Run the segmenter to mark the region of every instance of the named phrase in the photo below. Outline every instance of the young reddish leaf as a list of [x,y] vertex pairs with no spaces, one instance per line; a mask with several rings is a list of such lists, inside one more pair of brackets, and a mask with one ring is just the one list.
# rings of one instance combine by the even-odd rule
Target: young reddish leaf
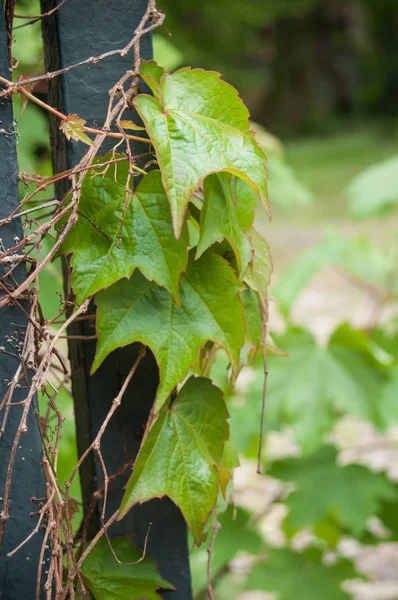
[[[21,87],[19,87],[18,90],[20,94],[21,100],[21,107],[20,118],[22,117],[29,101],[29,98],[21,91]],[[22,86],[26,91],[31,93],[32,91],[33,85],[30,83],[25,84],[27,85]],[[22,76],[22,75],[18,77],[18,82],[20,82],[29,77],[27,76]]]
[[72,139],[76,141],[80,141],[88,145],[93,145],[93,142],[83,130],[83,126],[85,125],[86,121],[75,114],[68,114],[67,119],[60,124],[60,129],[65,135],[68,140]]
[[219,488],[219,473],[215,465],[221,460],[225,443],[229,435],[228,412],[220,390],[213,385],[209,379],[192,377],[185,384],[171,406],[164,406],[155,422],[146,434],[138,456],[121,505],[120,518],[124,516],[133,505],[144,502],[155,497],[169,496],[180,508],[197,543],[201,542],[203,528],[216,502]]
[[[379,422],[379,415],[383,378],[381,371],[373,368],[365,353],[348,347],[333,338],[327,347],[318,346],[310,335],[300,330],[291,329],[284,335],[275,338],[279,347],[288,350],[289,355],[285,358],[268,356],[268,390],[267,419],[274,429],[289,427],[294,433],[295,439],[306,453],[313,451],[320,445],[325,435],[333,427],[337,415],[354,415],[366,421]],[[253,405],[253,432],[256,433],[258,416]],[[258,388],[253,387],[253,403],[258,397]]]
[[134,123],[133,121],[129,120],[121,120],[120,122],[120,126],[124,129],[139,131],[145,131],[145,128]]

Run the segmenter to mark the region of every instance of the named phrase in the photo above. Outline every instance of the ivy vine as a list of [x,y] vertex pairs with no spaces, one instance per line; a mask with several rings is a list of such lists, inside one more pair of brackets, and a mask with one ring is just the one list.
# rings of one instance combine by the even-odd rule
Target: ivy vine
[[[132,103],[144,124],[151,145],[145,161],[138,167],[117,151],[95,160],[98,166],[83,181],[79,205],[79,217],[61,245],[60,253],[71,254],[71,287],[79,304],[94,295],[98,310],[96,324],[98,338],[93,373],[111,352],[136,341],[151,349],[159,366],[160,382],[140,450],[120,508],[119,519],[135,504],[166,495],[180,507],[197,544],[201,542],[205,526],[220,494],[224,494],[237,459],[232,457],[227,408],[221,391],[208,378],[215,349],[224,348],[229,360],[232,386],[241,367],[249,362],[265,344],[267,312],[267,292],[273,268],[267,243],[253,227],[255,205],[260,198],[268,214],[266,157],[250,127],[248,111],[234,88],[222,80],[219,74],[185,67],[170,75],[153,61],[141,63],[140,76],[154,95],[139,93]],[[73,137],[91,145],[80,119],[73,115]],[[120,121],[123,130],[140,130],[141,126],[130,121]],[[137,173],[141,180],[135,186]]]

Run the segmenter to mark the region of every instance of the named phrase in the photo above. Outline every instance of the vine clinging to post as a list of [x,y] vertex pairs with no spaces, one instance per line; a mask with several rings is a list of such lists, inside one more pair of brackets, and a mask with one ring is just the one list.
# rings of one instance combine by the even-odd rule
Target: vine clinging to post
[[[51,541],[52,557],[45,584],[49,598],[55,590],[57,598],[73,597],[75,585],[86,599],[95,585],[85,571],[85,560],[104,534],[111,547],[106,530],[135,504],[166,494],[179,506],[198,545],[220,496],[228,498],[228,485],[237,462],[230,434],[228,413],[222,393],[209,378],[215,351],[225,351],[230,363],[231,386],[243,365],[266,345],[267,293],[272,267],[268,246],[253,226],[255,205],[259,199],[268,213],[266,157],[250,127],[248,112],[236,90],[222,80],[220,74],[186,67],[170,74],[153,61],[140,62],[140,37],[163,24],[164,16],[151,1],[131,41],[122,49],[108,51],[59,70],[14,83],[1,77],[4,97],[17,92],[59,119],[61,131],[76,143],[88,145],[77,167],[48,178],[21,173],[21,180],[37,184],[1,226],[22,212],[31,231],[4,252],[2,262],[12,265],[3,279],[0,306],[31,300],[25,344],[6,402],[11,403],[13,385],[27,384],[25,368],[33,370],[11,459],[5,499],[11,485],[15,453],[35,393],[39,391],[48,398],[48,411],[56,414],[55,440],[44,442],[47,496],[39,512],[38,528],[45,523],[44,546]],[[135,465],[119,510],[105,521],[109,475],[101,453],[101,437],[140,361],[134,363],[94,442],[88,447],[64,487],[56,480],[58,445],[63,418],[57,407],[56,393],[68,383],[68,374],[56,346],[69,325],[84,317],[93,298],[98,308],[96,320],[97,351],[91,370],[95,371],[112,351],[137,341],[152,351],[159,367],[160,384]],[[88,64],[93,65],[114,54],[125,55],[132,50],[135,65],[111,88],[106,120],[101,128],[88,128],[82,115],[65,114],[34,96],[29,86],[38,81],[49,80]],[[103,470],[105,485],[94,501],[102,497],[102,529],[86,547],[85,524],[80,537],[73,532],[70,489],[78,468],[90,452],[95,452]],[[69,291],[58,316],[46,321],[37,302],[40,274],[61,254],[70,256]],[[71,190],[54,204],[48,201],[36,205],[37,217],[32,217],[31,203],[35,195],[62,177],[70,179]],[[12,276],[13,269],[28,262],[32,265],[25,280],[17,285]],[[122,117],[133,106],[144,127]],[[99,154],[105,140],[115,140],[114,146],[104,157]],[[68,316],[55,334],[50,329],[63,315]],[[9,517],[7,505],[2,514],[3,528]],[[145,143],[145,152],[137,151],[136,145]],[[36,358],[33,365],[27,363],[27,356]],[[48,250],[48,237],[56,236]],[[39,211],[50,207],[51,215]],[[59,364],[64,376],[59,381]],[[46,422],[43,437],[47,440]]]

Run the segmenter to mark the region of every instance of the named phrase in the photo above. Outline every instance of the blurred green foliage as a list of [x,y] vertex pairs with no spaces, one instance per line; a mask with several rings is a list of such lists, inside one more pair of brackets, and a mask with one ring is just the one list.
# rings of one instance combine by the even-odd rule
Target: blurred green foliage
[[364,218],[386,214],[390,212],[398,203],[398,155],[373,165],[357,176],[348,187],[346,191],[348,197],[350,201],[350,208],[352,213],[355,218]]
[[241,89],[257,85],[267,75],[261,60],[265,51],[262,47],[262,34],[277,18],[303,15],[312,7],[317,4],[319,0],[255,0],[247,3],[225,0],[205,0],[199,4],[191,0],[161,0],[158,4],[167,14],[166,25],[177,48],[181,49],[184,59],[184,64],[220,71],[226,79]]
[[242,4],[236,0],[206,0],[199,4],[191,0],[160,0],[159,5],[167,14],[165,36],[171,31],[173,42],[183,55],[183,64],[220,71],[226,79],[239,88],[255,119],[260,120],[273,131],[283,130],[288,135],[295,131],[330,130],[335,119],[369,110],[376,114],[397,114],[396,102],[387,99],[395,97],[398,84],[397,71],[397,42],[395,34],[398,19],[395,0],[333,0],[257,0]]
[[[267,440],[274,434],[293,435],[297,457],[274,460],[266,443],[262,458],[265,472],[283,483],[284,492],[270,505],[259,506],[257,510],[219,506],[221,529],[214,544],[212,567],[217,600],[229,600],[243,590],[259,590],[276,593],[281,600],[343,600],[352,596],[341,588],[342,582],[361,576],[350,562],[342,558],[339,543],[347,533],[366,543],[378,544],[379,538],[368,530],[368,517],[375,515],[388,530],[387,540],[397,540],[398,491],[386,476],[359,465],[341,466],[338,448],[331,446],[330,434],[343,416],[357,415],[378,429],[380,435],[398,424],[398,342],[396,313],[390,310],[390,318],[363,330],[341,323],[323,346],[293,318],[297,301],[317,274],[332,266],[349,274],[364,288],[375,290],[381,306],[398,300],[397,247],[386,240],[379,246],[365,234],[356,235],[357,223],[351,219],[396,218],[397,194],[397,123],[388,126],[389,136],[383,136],[373,123],[328,138],[310,137],[281,142],[268,133],[277,129],[275,116],[284,121],[289,136],[319,111],[327,129],[340,109],[337,101],[321,108],[309,102],[300,112],[298,124],[282,102],[278,110],[267,102],[269,95],[287,94],[295,104],[300,101],[301,87],[296,95],[290,82],[307,78],[328,89],[330,75],[321,70],[309,75],[308,55],[298,43],[296,53],[282,43],[290,31],[303,36],[319,25],[320,0],[256,0],[246,4],[232,0],[158,0],[167,15],[166,25],[172,36],[157,32],[154,42],[155,58],[168,70],[187,64],[219,71],[240,90],[259,120],[259,140],[268,154],[270,205],[284,209],[284,222],[307,217],[321,227],[326,218],[349,219],[355,235],[344,236],[334,230],[294,260],[279,274],[271,293],[280,306],[286,332],[273,336],[278,346],[290,354],[286,357],[270,356],[266,419]],[[336,8],[358,6],[357,34],[343,27],[341,46],[336,35],[335,48],[351,49],[351,62],[340,60],[355,88],[350,90],[348,112],[371,109],[377,114],[386,109],[396,115],[397,10],[395,0],[335,2],[335,4]],[[211,372],[228,397],[232,429],[242,463],[252,464],[257,456],[263,380],[262,356],[243,372],[249,382],[230,395],[229,378],[223,353],[219,354]],[[48,175],[51,171],[46,114],[30,104],[21,118],[20,100],[15,96],[14,107],[19,132],[18,154],[21,170]],[[61,413],[67,417],[62,427],[57,478],[62,489],[76,462],[77,454],[71,395],[65,389],[54,399]],[[14,31],[14,55],[20,61],[16,75],[42,72],[44,63],[39,22]],[[58,313],[61,273],[55,262],[40,278],[40,301],[47,319]],[[285,536],[282,548],[271,547],[259,525],[262,514],[283,503],[286,515],[280,528]],[[206,545],[191,552],[193,583],[196,599],[206,597],[206,549],[212,536],[211,522]],[[77,478],[70,492],[76,503],[74,526],[77,531],[82,517],[80,488]],[[18,13],[40,13],[39,0],[17,0]],[[299,551],[293,541],[303,529],[312,536],[308,547]],[[49,401],[41,397],[41,414],[46,412]],[[56,418],[52,410],[48,436]],[[34,188],[21,186],[21,196]],[[336,60],[332,51],[324,60]],[[377,223],[383,232],[386,220]],[[237,564],[247,565],[240,574]]]
[[324,562],[322,552],[317,548],[310,547],[300,553],[285,549],[270,549],[266,560],[255,566],[249,575],[245,586],[246,590],[264,590],[276,593],[279,600],[320,600],[348,600],[351,596],[341,588],[344,581],[359,577],[349,560],[338,560],[328,567]]

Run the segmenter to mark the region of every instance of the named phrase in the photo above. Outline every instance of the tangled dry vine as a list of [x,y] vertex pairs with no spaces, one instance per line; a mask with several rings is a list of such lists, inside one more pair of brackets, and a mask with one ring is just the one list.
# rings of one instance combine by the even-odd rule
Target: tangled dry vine
[[[142,36],[161,26],[165,15],[156,9],[155,0],[149,0],[147,9],[131,40],[124,48],[108,51],[57,71],[15,82],[0,78],[4,88],[0,95],[7,97],[16,92],[22,93],[26,98],[59,117],[61,122],[68,118],[32,94],[30,85],[40,80],[48,80],[88,64],[94,64],[115,54],[123,56],[133,51],[134,58],[133,67],[109,91],[110,98],[107,115],[102,130],[83,128],[96,136],[86,154],[76,167],[52,177],[43,177],[20,172],[21,181],[35,181],[37,188],[24,197],[16,210],[0,223],[0,227],[6,225],[12,219],[22,215],[26,217],[25,227],[35,226],[34,230],[9,248],[2,248],[0,262],[8,268],[0,283],[3,292],[0,307],[15,302],[26,315],[29,321],[23,343],[17,347],[20,362],[0,404],[1,420],[0,437],[4,435],[15,389],[26,386],[29,391],[22,403],[23,411],[11,451],[0,517],[0,545],[9,516],[9,499],[16,453],[21,437],[27,430],[26,422],[36,393],[40,391],[47,396],[49,402],[47,414],[39,419],[42,433],[46,486],[46,500],[40,503],[38,522],[30,535],[8,555],[13,555],[41,529],[45,527],[37,581],[36,597],[40,597],[41,568],[46,549],[51,545],[51,560],[46,569],[47,574],[45,587],[48,599],[53,597],[55,588],[56,598],[74,597],[75,578],[79,578],[82,593],[85,598],[89,597],[80,575],[80,568],[84,559],[115,519],[117,514],[103,523],[103,527],[85,550],[88,514],[78,536],[73,537],[71,521],[71,503],[69,489],[81,463],[90,452],[96,452],[104,469],[105,486],[94,494],[93,506],[102,495],[104,499],[102,512],[105,516],[107,487],[109,480],[121,474],[130,464],[123,466],[118,473],[108,476],[101,453],[100,442],[107,423],[121,402],[124,393],[143,355],[140,353],[94,442],[83,455],[65,486],[62,490],[57,481],[57,463],[62,423],[65,418],[58,409],[54,399],[61,390],[70,388],[70,377],[66,359],[56,347],[71,323],[85,314],[90,300],[86,300],[71,313],[54,334],[52,328],[71,308],[71,301],[66,298],[59,314],[49,322],[45,320],[38,305],[39,275],[51,261],[78,218],[78,208],[83,180],[90,170],[104,168],[113,163],[129,161],[129,177],[136,176],[138,168],[135,163],[143,156],[134,154],[131,148],[131,140],[148,143],[148,139],[128,134],[119,123],[138,90],[137,80],[140,63],[140,41]],[[38,203],[27,211],[23,211],[24,206],[35,201],[35,196],[62,178],[69,178],[72,190],[64,199]],[[120,142],[125,142],[126,156],[92,165],[106,137],[116,138],[115,152]],[[67,220],[58,238],[50,250],[43,256],[42,242],[66,215]],[[31,264],[31,272],[22,284],[16,287],[12,272],[21,264]],[[49,217],[35,219],[31,213],[55,206]],[[63,552],[66,551],[68,576],[64,579]],[[74,549],[80,545],[80,558],[76,560]],[[53,412],[57,420],[55,427],[50,427]],[[110,131],[114,124],[120,132]],[[45,18],[49,13],[36,17]],[[29,301],[29,312],[25,307]]]
[[[209,555],[218,529],[217,503],[229,500],[228,486],[238,459],[230,437],[229,416],[222,391],[211,380],[211,371],[218,349],[228,356],[228,384],[232,389],[240,369],[259,353],[264,356],[263,416],[267,376],[266,347],[269,285],[272,264],[267,243],[253,227],[254,209],[259,198],[268,212],[265,155],[250,127],[249,115],[236,90],[222,80],[220,74],[186,67],[171,75],[153,61],[141,62],[141,38],[163,24],[164,15],[151,0],[129,44],[48,73],[14,82],[1,76],[2,96],[20,94],[24,103],[33,102],[59,120],[59,128],[67,139],[88,147],[77,166],[49,177],[23,172],[19,174],[22,184],[36,186],[0,224],[4,227],[16,218],[24,218],[24,237],[2,251],[0,260],[5,270],[1,285],[0,307],[17,305],[29,321],[24,338],[16,344],[19,362],[0,407],[2,418],[0,436],[6,433],[9,411],[17,404],[22,407],[20,422],[12,444],[0,522],[0,544],[9,518],[9,503],[15,459],[21,438],[26,433],[28,414],[36,413],[42,437],[46,495],[39,503],[36,527],[8,556],[14,556],[38,531],[44,531],[37,579],[36,597],[40,599],[43,563],[47,598],[90,597],[81,567],[103,537],[115,561],[124,566],[108,536],[108,528],[138,503],[168,495],[180,509],[197,545],[204,541],[206,525],[214,529]],[[95,319],[96,333],[82,339],[98,339],[92,374],[112,351],[135,342],[142,346],[96,435],[81,456],[67,481],[61,484],[57,475],[62,426],[65,418],[56,403],[61,389],[70,393],[70,369],[60,340],[79,337],[68,334],[72,323]],[[160,383],[121,506],[107,519],[108,485],[132,466],[131,461],[109,474],[101,449],[101,440],[148,347],[158,363]],[[102,128],[91,128],[77,114],[64,114],[34,95],[32,85],[115,55],[125,56],[132,51],[132,65],[109,91],[107,114]],[[68,289],[57,316],[46,321],[39,303],[39,275],[60,255],[67,255]],[[77,506],[69,491],[84,461],[94,453],[102,470],[104,485],[94,493],[84,520],[76,533],[72,521]],[[36,200],[36,196],[64,178],[71,185],[63,198]],[[87,524],[101,499],[100,530],[90,541]],[[39,417],[35,402],[37,393],[48,399],[45,414]],[[144,126],[122,118],[132,108],[137,112]],[[20,267],[30,266],[22,283],[17,283],[13,274]],[[12,401],[16,389],[28,390],[22,402]],[[105,140],[115,143],[105,156],[99,156]],[[95,317],[87,310],[94,295],[97,312]],[[152,94],[142,93],[143,81]],[[136,144],[147,145],[137,154]],[[51,10],[36,18],[47,18]],[[209,593],[212,598],[209,564]]]

